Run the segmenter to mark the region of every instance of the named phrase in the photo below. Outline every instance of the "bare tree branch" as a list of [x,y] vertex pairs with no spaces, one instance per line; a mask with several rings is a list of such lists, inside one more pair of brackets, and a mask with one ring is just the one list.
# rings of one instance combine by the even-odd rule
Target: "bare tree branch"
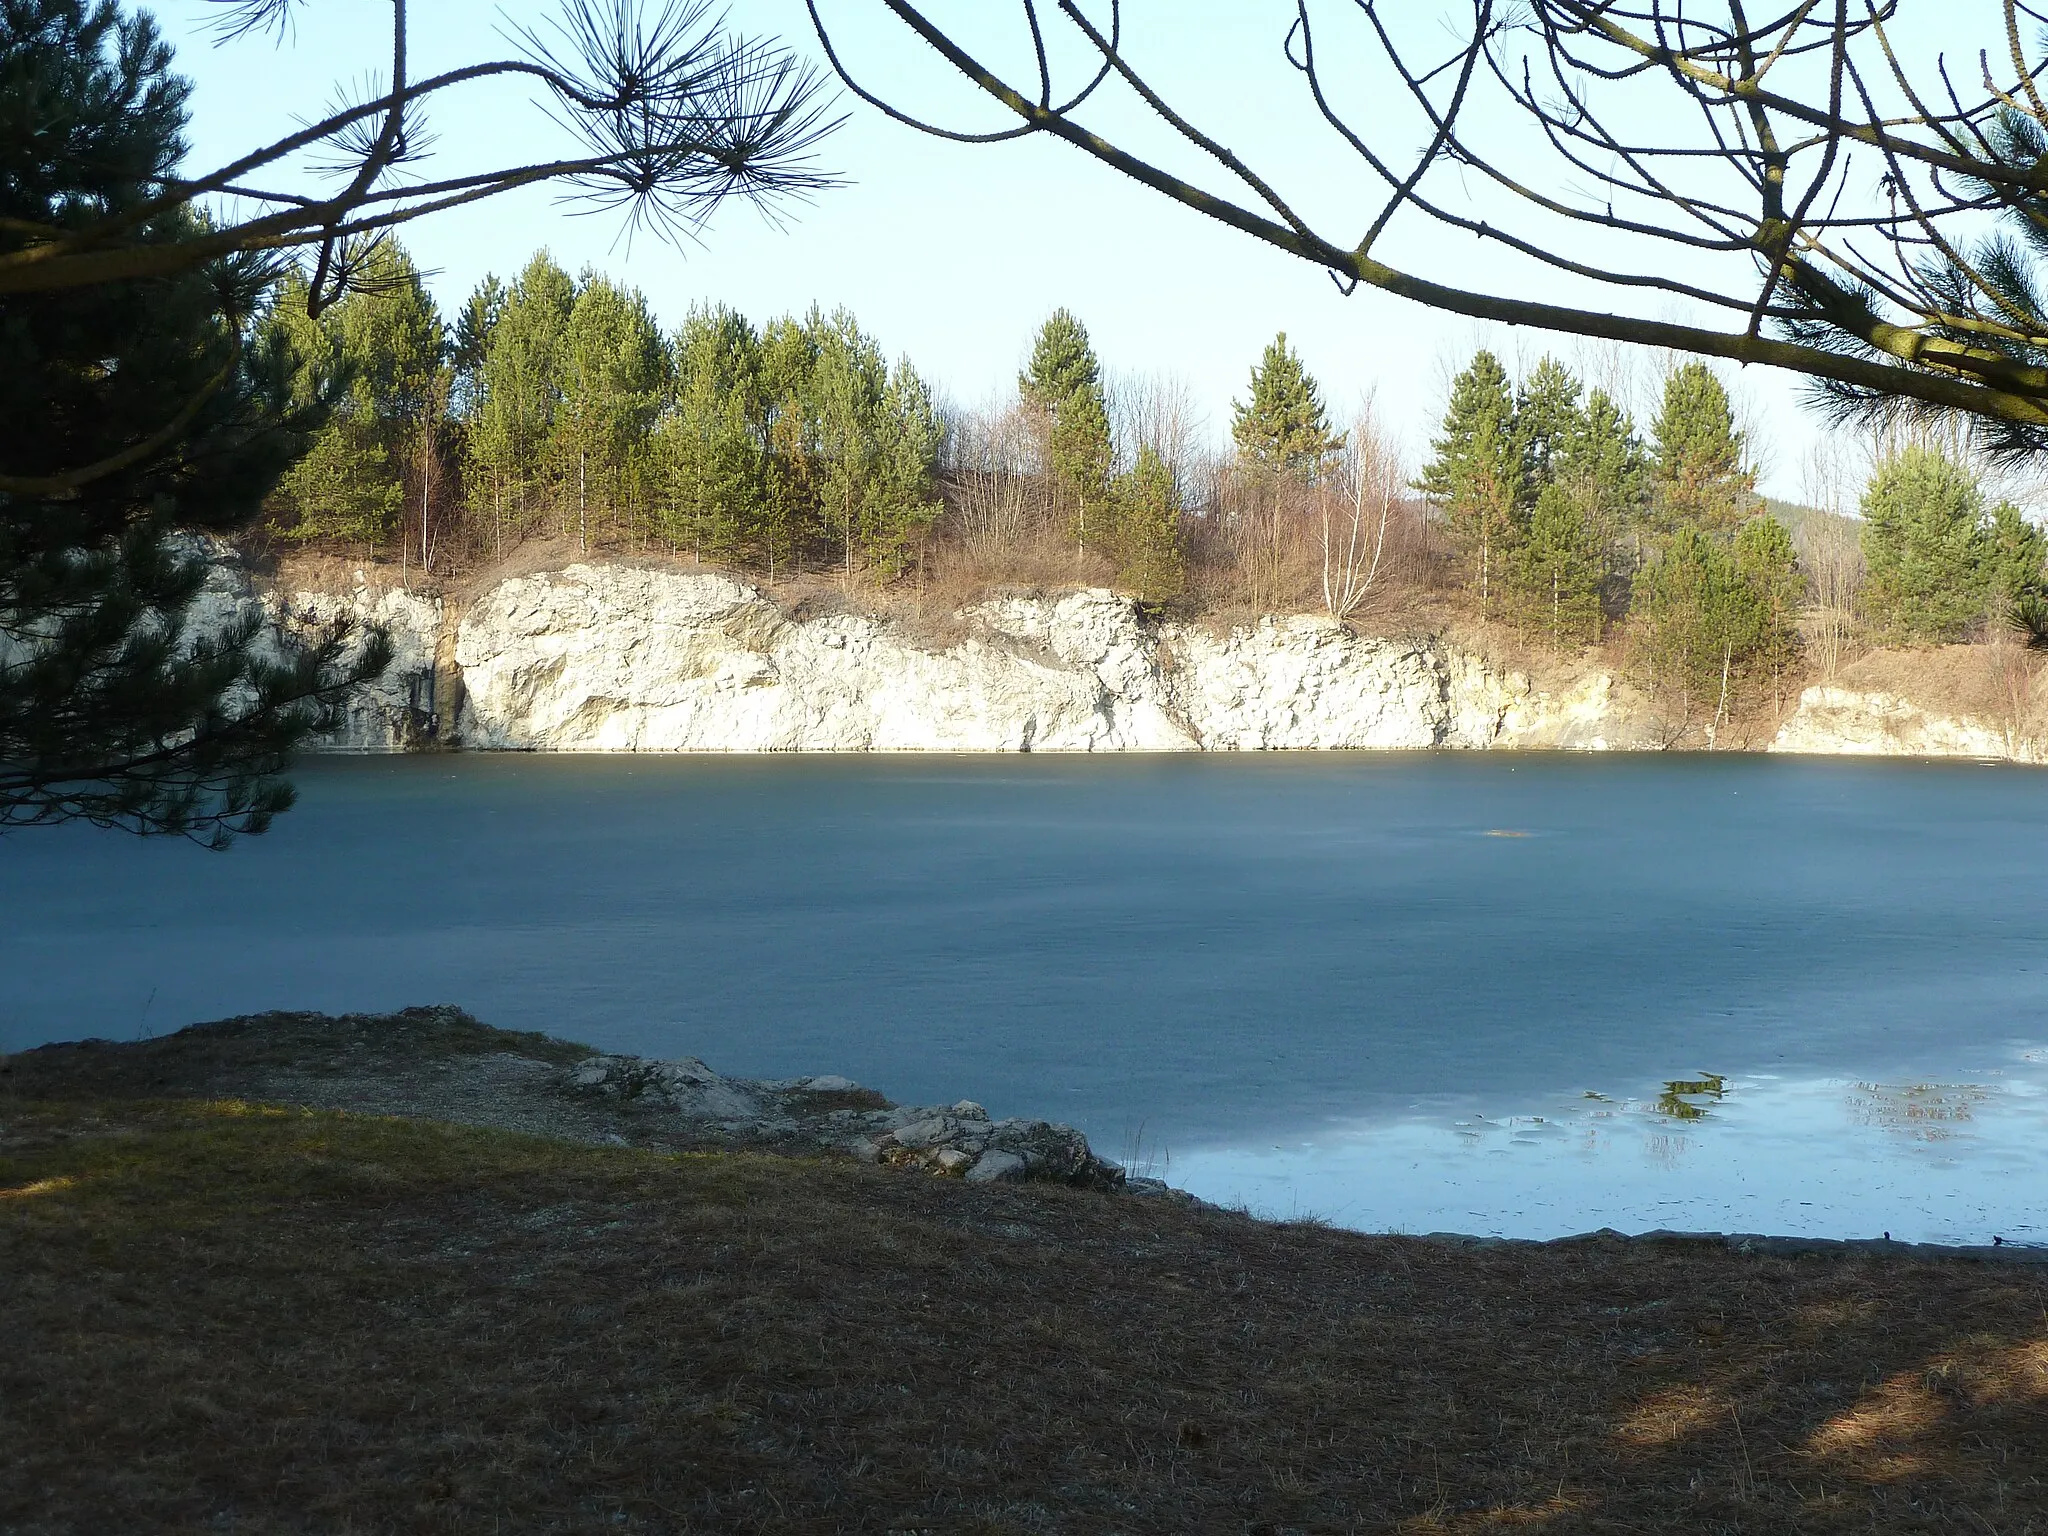
[[[1906,0],[1791,0],[1759,19],[1744,0],[1693,6],[1671,0],[1529,0],[1510,11],[1489,0],[1457,4],[1459,43],[1440,50],[1442,11],[1379,0],[1294,0],[1275,17],[1275,42],[1337,146],[1360,159],[1386,191],[1362,231],[1346,236],[1315,226],[1290,188],[1225,147],[1228,117],[1205,123],[1148,79],[1118,13],[1106,29],[1082,0],[1058,0],[1057,13],[1090,56],[1085,86],[1061,99],[1045,17],[1026,0],[1028,91],[908,0],[864,0],[899,23],[1010,121],[998,127],[944,130],[847,79],[850,87],[909,125],[970,141],[1049,135],[1185,207],[1326,269],[1347,290],[1362,284],[1461,315],[1786,368],[1810,376],[1836,409],[1958,411],[1995,424],[2014,452],[2048,445],[2048,295],[2036,295],[2028,263],[2048,257],[2048,111],[2042,107],[2042,53],[2025,49],[2022,24],[2040,21],[2021,0],[1981,0],[1983,93],[1965,99],[1941,56],[1918,82],[1892,32]],[[1527,287],[1463,287],[1400,266],[1392,244],[1414,218],[1459,231],[1614,294],[1617,309],[1538,300]],[[1221,173],[1183,172],[1086,122],[1110,85]],[[1726,328],[1646,313],[1628,296],[1655,295],[1740,319]],[[1327,57],[1326,10],[1364,22],[1340,65]],[[832,0],[806,0],[833,69],[848,77],[826,16]],[[1374,103],[1370,118],[1350,111],[1331,89],[1334,80]],[[1504,136],[1486,97],[1538,131]],[[1227,92],[1225,113],[1262,110],[1246,92]],[[1533,147],[1549,150],[1552,179],[1525,168]],[[1483,177],[1482,196],[1450,180],[1470,170]],[[1943,10],[1944,37],[1963,24]],[[2001,218],[2020,234],[1993,236]]]
[[[0,259],[0,294],[50,291],[190,270],[236,252],[305,250],[312,254],[311,303],[319,308],[344,290],[347,243],[442,210],[540,183],[556,183],[593,209],[615,210],[669,238],[695,232],[722,206],[737,199],[768,211],[836,184],[815,162],[816,146],[844,120],[832,115],[820,75],[785,49],[731,34],[706,0],[566,0],[548,29],[522,28],[513,37],[521,56],[478,62],[417,81],[410,76],[407,0],[390,0],[390,80],[366,99],[339,105],[319,120],[196,178],[165,175],[156,195],[120,212],[58,228],[17,228]],[[426,158],[428,141],[420,126],[427,105],[491,80],[529,80],[541,90],[540,106],[579,148],[561,158],[436,178],[392,180],[393,171]],[[288,35],[298,0],[221,0],[223,33]],[[185,239],[150,237],[176,209],[207,206],[215,223]],[[296,166],[341,183],[330,191],[276,184]],[[224,217],[220,195],[257,205],[245,216]]]

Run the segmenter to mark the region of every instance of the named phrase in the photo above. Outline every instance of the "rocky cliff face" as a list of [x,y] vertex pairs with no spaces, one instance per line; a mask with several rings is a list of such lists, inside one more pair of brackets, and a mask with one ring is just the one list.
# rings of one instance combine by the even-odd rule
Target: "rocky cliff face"
[[[1318,617],[1269,618],[1222,633],[1198,626],[1145,623],[1129,602],[1103,590],[992,600],[959,615],[959,639],[935,648],[888,620],[854,613],[794,619],[749,584],[713,574],[585,564],[500,582],[458,616],[437,599],[404,592],[294,593],[267,599],[285,629],[329,622],[343,611],[386,628],[396,656],[382,683],[359,694],[330,750],[378,752],[437,745],[547,751],[1130,751],[1445,748],[1657,749],[1669,732],[1647,699],[1604,671],[1546,689],[1440,637],[1374,638]],[[2031,749],[1980,721],[1937,715],[1889,695],[1836,687],[1807,689],[1770,750],[2035,759]],[[222,604],[254,600],[223,585]]]
[[1769,746],[1775,752],[1816,754],[1975,758],[2035,763],[2045,760],[2039,744],[1993,722],[1971,716],[1938,714],[1888,691],[1827,686],[1807,688]]
[[1306,617],[1272,620],[1220,635],[1189,626],[1144,624],[1130,603],[1104,590],[990,601],[962,615],[964,638],[935,650],[883,619],[849,614],[794,621],[753,588],[721,576],[585,565],[508,581],[486,593],[459,621],[453,651],[465,692],[454,734],[465,746],[586,751],[1152,751],[1367,747],[1648,746],[1658,742],[1658,724],[1639,698],[1602,675],[1555,696],[1435,638],[1401,641],[1360,637],[1339,625]]

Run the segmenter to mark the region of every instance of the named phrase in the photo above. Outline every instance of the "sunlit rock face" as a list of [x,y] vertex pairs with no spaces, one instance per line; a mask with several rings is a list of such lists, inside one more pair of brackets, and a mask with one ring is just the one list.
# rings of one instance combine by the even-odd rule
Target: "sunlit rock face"
[[1657,745],[1656,723],[1636,699],[1603,674],[1585,678],[1565,694],[1546,693],[1435,638],[1397,641],[1361,637],[1327,620],[1289,617],[1217,634],[1194,626],[1148,626],[1129,602],[1105,591],[991,600],[964,613],[965,637],[934,650],[882,619],[848,613],[794,622],[752,587],[721,576],[578,564],[560,572],[509,580],[487,593],[462,617],[454,649],[466,696],[456,733],[465,746],[589,751],[1139,751],[1538,746],[1592,748]]
[[[224,562],[211,576],[193,627],[200,632],[262,604],[283,636],[308,633],[343,616],[383,627],[393,643],[394,663],[379,683],[355,692],[325,750],[376,752],[441,746],[558,751],[1128,751],[1458,748],[1653,749],[1668,744],[1669,728],[1640,693],[1601,670],[1547,688],[1440,637],[1375,638],[1318,616],[1270,618],[1228,629],[1147,622],[1129,601],[1105,590],[990,599],[958,615],[946,644],[928,643],[888,619],[849,612],[794,620],[754,587],[722,575],[590,564],[500,582],[458,616],[441,599],[357,583],[350,591],[258,595],[239,568]],[[2043,760],[2037,746],[1983,719],[1935,713],[1891,693],[1826,685],[1807,689],[1770,744],[1771,751]]]
[[1890,692],[1817,685],[1803,690],[1796,708],[1775,735],[1769,750],[1790,753],[1983,758],[2032,762],[2043,761],[2038,745],[1996,724],[1972,717],[1935,714]]
[[996,604],[961,643],[936,651],[920,647],[886,621],[847,613],[794,622],[752,588],[720,576],[577,565],[559,573],[511,580],[488,592],[462,620],[455,649],[468,700],[459,728],[465,745],[582,751],[1173,750],[1197,745],[1166,711],[1127,610],[1100,594],[1078,594],[1042,604],[1046,614],[1022,615]]
[[[1105,590],[991,599],[955,615],[942,645],[885,618],[849,613],[794,619],[751,585],[720,575],[590,563],[499,582],[460,613],[444,599],[356,581],[344,591],[261,591],[226,545],[194,539],[193,553],[210,564],[205,585],[185,619],[188,645],[253,619],[267,624],[256,645],[277,654],[342,619],[384,630],[394,657],[383,677],[346,698],[339,727],[313,750],[372,753],[449,747],[596,752],[924,751],[1045,752],[1459,748],[1656,749],[1671,744],[1671,727],[1639,692],[1604,671],[1584,671],[1546,687],[1440,637],[1374,638],[1319,616],[1270,617],[1228,629],[1148,622],[1130,601]],[[1808,687],[1768,745],[1774,752],[2048,761],[2041,743],[1990,718],[1937,712],[1889,691],[1833,685]]]

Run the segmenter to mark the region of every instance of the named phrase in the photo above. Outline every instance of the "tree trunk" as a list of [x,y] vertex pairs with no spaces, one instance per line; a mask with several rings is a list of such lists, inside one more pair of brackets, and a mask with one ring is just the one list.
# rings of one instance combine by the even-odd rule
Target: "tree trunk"
[[1709,750],[1718,750],[1718,732],[1726,711],[1732,656],[1732,642],[1724,642],[1724,656],[1716,711],[1709,732]]

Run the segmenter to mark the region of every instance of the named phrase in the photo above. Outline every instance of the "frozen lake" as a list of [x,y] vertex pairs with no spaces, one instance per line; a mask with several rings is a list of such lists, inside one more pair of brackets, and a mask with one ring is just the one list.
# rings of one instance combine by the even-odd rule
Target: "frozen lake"
[[624,1051],[698,1055],[735,1075],[843,1072],[904,1101],[980,1099],[993,1111],[1073,1120],[1098,1144],[1206,1196],[1363,1227],[1553,1235],[1610,1223],[1967,1241],[2048,1241],[2048,785],[2041,771],[1977,765],[1707,757],[1332,754],[1288,756],[682,759],[461,756],[324,761],[299,772],[302,806],[224,856],[70,827],[0,838],[0,1050],[90,1034],[121,1039],[260,1008],[373,1010],[451,1001],[502,1027],[544,1029]]

